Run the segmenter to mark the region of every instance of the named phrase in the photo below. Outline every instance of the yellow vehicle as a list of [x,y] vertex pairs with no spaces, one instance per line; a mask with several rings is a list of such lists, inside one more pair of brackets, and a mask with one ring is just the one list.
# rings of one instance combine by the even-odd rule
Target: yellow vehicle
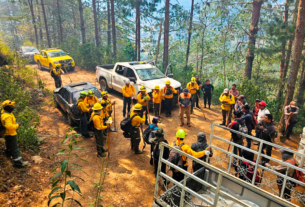
[[49,49],[41,50],[39,54],[35,54],[34,57],[35,62],[38,64],[38,68],[41,69],[46,68],[44,69],[49,69],[50,71],[54,68],[55,68],[57,64],[61,64],[61,67],[66,69],[72,71],[75,69],[75,62],[71,56],[70,57],[68,52],[67,55],[65,52],[60,49],[52,48]]

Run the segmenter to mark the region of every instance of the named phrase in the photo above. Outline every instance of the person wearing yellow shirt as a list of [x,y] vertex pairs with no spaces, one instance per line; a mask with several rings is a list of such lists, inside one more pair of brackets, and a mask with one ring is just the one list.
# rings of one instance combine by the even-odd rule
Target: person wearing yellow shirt
[[[143,112],[147,112],[145,113],[148,114],[148,110],[147,105],[148,105],[150,100],[151,100],[150,96],[146,93],[146,88],[145,86],[141,86],[140,91],[140,92],[137,96],[137,100],[142,106],[142,111],[141,116],[143,116]],[[148,125],[147,116],[144,117],[146,117],[145,124]]]
[[123,116],[125,119],[126,113],[126,105],[128,106],[127,113],[128,115],[130,112],[131,106],[131,102],[133,97],[135,94],[135,90],[134,86],[130,84],[130,80],[128,79],[126,79],[125,82],[125,86],[122,87],[123,101]]
[[51,75],[54,79],[55,83],[55,87],[58,88],[62,87],[62,83],[61,74],[64,74],[64,72],[61,68],[61,64],[57,64],[59,65],[55,65],[57,66],[51,70]]
[[[226,87],[221,95],[220,94],[219,100],[221,103],[222,112],[223,120],[221,125],[228,125],[231,121],[229,115],[229,114],[231,110],[231,104],[232,106],[235,102],[235,99],[233,95],[229,93],[229,91]],[[228,116],[228,120],[226,124],[226,119]]]
[[84,101],[86,105],[87,108],[92,108],[94,105],[95,104],[99,102],[98,98],[95,96],[93,91],[91,90],[88,91],[88,96],[86,97]]
[[135,154],[142,154],[143,152],[139,150],[139,146],[141,139],[140,132],[139,128],[141,124],[145,122],[146,118],[146,111],[143,112],[143,117],[140,116],[142,109],[142,105],[138,103],[134,105],[133,110],[130,115],[132,128],[130,133],[131,139],[131,147],[135,152]]
[[80,112],[80,123],[79,127],[81,132],[81,135],[86,138],[90,138],[93,137],[89,134],[88,129],[88,122],[87,115],[90,110],[86,105],[85,102],[85,100],[88,94],[86,94],[88,93],[84,91],[80,93],[80,96],[77,102],[77,105]]
[[110,117],[112,113],[112,107],[115,103],[115,101],[111,102],[108,96],[108,92],[107,91],[103,91],[102,90],[101,95],[103,99],[101,100],[101,104],[104,108],[105,106],[107,111],[109,115]]
[[[154,113],[155,117],[159,117],[160,119],[160,113],[159,115],[161,105],[162,97],[162,93],[160,89],[159,85],[156,85],[152,95],[153,97],[154,109]],[[160,123],[160,120],[159,121]]]
[[93,112],[91,116],[92,121],[94,126],[94,130],[97,148],[97,156],[100,157],[107,157],[105,156],[107,155],[103,154],[109,150],[105,149],[104,148],[105,139],[103,131],[107,129],[108,127],[104,125],[104,122],[101,116],[101,112],[103,108],[100,103],[96,103],[95,105],[94,103],[93,109],[92,107]]
[[193,101],[191,107],[191,114],[194,114],[193,109],[197,99],[197,92],[199,89],[199,87],[196,81],[196,79],[197,78],[193,77],[191,78],[191,82],[188,83],[186,88],[190,91],[192,98]]
[[23,162],[21,155],[21,153],[18,146],[17,139],[17,133],[16,131],[19,127],[21,125],[17,122],[15,117],[13,113],[12,113],[15,107],[15,102],[9,101],[11,100],[7,100],[2,103],[3,108],[1,112],[1,123],[2,125],[5,129],[4,133],[2,137],[4,137],[6,146],[6,150],[5,153],[8,158],[12,157],[13,159],[13,166],[19,168],[21,168],[29,164],[27,163],[29,162]]
[[[200,158],[206,155],[207,156],[209,156],[211,148],[209,147],[205,148],[207,149],[199,152],[194,151],[189,145],[185,144],[184,140],[186,136],[187,135],[183,129],[179,129],[176,133],[176,136],[177,140],[171,144],[171,146],[178,147],[179,147],[180,150],[196,158]],[[172,178],[179,182],[184,179],[184,174],[178,171],[179,170],[174,170],[173,173]],[[182,155],[180,155],[180,159],[182,160],[182,166],[178,166],[181,167],[186,171],[187,171],[188,167],[187,157]]]
[[170,80],[168,80],[165,82],[166,86],[162,89],[162,97],[164,98],[162,98],[165,102],[165,111],[166,117],[171,117],[171,112],[173,104],[173,94],[177,94],[179,92],[174,89],[176,88],[174,88],[169,84],[171,84]]

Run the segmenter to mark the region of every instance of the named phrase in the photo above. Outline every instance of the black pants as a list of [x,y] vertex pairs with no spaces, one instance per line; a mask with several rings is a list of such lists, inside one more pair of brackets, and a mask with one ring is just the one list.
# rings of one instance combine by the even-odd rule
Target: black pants
[[210,93],[204,93],[204,106],[206,107],[207,101],[210,109],[211,104],[211,100],[212,94]]
[[[184,179],[184,174],[178,171],[179,172],[173,172],[173,177],[172,178],[177,181],[179,182]],[[188,166],[185,166],[183,168],[186,172],[188,168]]]
[[147,106],[142,106],[142,110],[140,116],[143,117],[144,112],[143,114],[144,110],[146,113],[146,117],[145,115],[146,120],[145,118],[145,124],[148,124],[147,118],[148,116],[148,111]]
[[[247,137],[246,138],[247,144],[247,148],[251,149],[251,147],[252,139]],[[252,128],[251,131],[249,128],[248,130],[248,135],[252,136],[252,132],[251,134]]]
[[8,157],[12,157],[13,159],[14,166],[18,167],[21,166],[22,166],[23,162],[20,151],[18,145],[17,141],[17,137],[15,136],[5,136],[6,150],[5,152]]
[[[233,152],[234,154],[239,156],[242,157],[242,149],[238,147],[234,146]],[[243,142],[242,138],[241,138],[237,140],[233,140],[233,142],[242,146],[243,146]],[[239,159],[235,158],[233,158],[233,163],[235,166],[236,162],[239,162]]]
[[97,149],[97,154],[98,156],[102,156],[102,155],[105,151],[103,147],[104,147],[105,139],[104,135],[103,130],[94,129],[96,143]]
[[191,97],[193,101],[191,107],[191,113],[193,113],[193,109],[195,105],[195,103],[197,99],[197,94],[195,93],[196,94],[192,94]]
[[131,103],[131,97],[123,97],[123,115],[125,118],[126,114],[126,104],[128,106],[127,113],[127,114],[130,113]]
[[165,99],[165,114],[167,115],[171,115],[172,106],[173,100],[173,98],[169,99]]
[[222,124],[226,125],[227,124],[231,122],[229,120],[228,123],[226,123],[227,119],[226,121],[227,117],[228,115],[229,117],[229,112],[231,111],[222,110],[222,115],[223,119]]
[[[266,149],[266,154],[271,157],[272,151],[272,146],[265,144],[264,143],[261,151],[262,154],[265,154],[264,149]],[[262,157],[262,162],[268,163],[270,160],[264,157]]]
[[60,88],[62,85],[62,83],[61,76],[58,77],[57,75],[55,78],[54,76],[55,86],[56,88]]
[[159,112],[161,103],[154,103],[154,113],[155,117],[160,117],[160,116]]
[[134,149],[138,149],[141,139],[140,135],[140,131],[139,128],[135,128],[133,127],[130,134],[131,134],[131,144]]
[[[296,122],[297,121],[289,121],[289,125],[287,127],[286,134],[286,138],[289,139],[290,139],[290,135],[292,134],[294,126],[295,126]],[[285,133],[285,129],[284,128],[283,135]]]
[[80,118],[80,123],[79,127],[80,129],[81,135],[85,137],[89,137],[88,128],[87,124],[88,126],[87,114],[85,113],[81,113]]
[[195,105],[198,109],[199,107],[199,102],[200,94],[198,90],[197,93],[197,95],[196,98],[197,96],[196,100]]
[[[159,162],[158,164],[159,160],[154,159],[154,173],[156,177],[157,175],[158,166]],[[161,173],[162,171],[165,175],[166,173],[166,164],[164,163],[162,163],[161,169]]]

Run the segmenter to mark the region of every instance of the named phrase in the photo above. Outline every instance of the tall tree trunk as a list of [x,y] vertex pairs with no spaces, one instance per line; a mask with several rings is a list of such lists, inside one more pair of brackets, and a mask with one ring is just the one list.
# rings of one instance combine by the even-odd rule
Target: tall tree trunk
[[86,37],[85,24],[83,14],[83,7],[82,0],[78,0],[79,4],[80,19],[81,31],[82,39],[82,43],[85,44],[86,42]]
[[[296,82],[299,68],[300,64],[303,45],[304,37],[305,14],[305,0],[299,0],[297,23],[296,24],[295,35],[294,39],[292,55],[291,62],[291,67],[288,78],[287,83],[286,94],[285,98],[284,107],[286,106],[292,101],[295,89]],[[284,126],[284,114],[282,114],[281,121],[280,120],[281,126],[282,129]]]
[[44,5],[44,0],[41,0],[41,5],[43,13],[45,26],[46,34],[47,35],[48,47],[51,48],[51,44],[52,46],[50,36],[48,28],[48,24],[47,20],[46,13]]
[[36,45],[37,49],[39,47],[39,43],[38,34],[36,23],[35,15],[33,7],[33,0],[28,0],[28,3],[29,5],[32,18],[32,23],[34,28],[35,36]]
[[39,1],[37,0],[36,0],[36,4],[37,8],[36,6],[37,12],[37,14],[39,29],[40,43],[43,47],[43,36],[42,27],[40,13],[39,5]]
[[136,22],[137,26],[136,25],[137,33],[136,31],[137,38],[136,36],[137,52],[137,60],[140,61],[141,50],[140,52],[141,47],[140,42],[141,44],[141,32],[140,15],[140,10],[141,0],[136,0],[136,20],[137,18]]
[[72,0],[71,3],[72,16],[73,20],[73,36],[77,37],[78,35],[77,34],[76,27],[77,23],[76,18],[74,4],[75,6],[75,2],[76,1]]
[[101,17],[100,12],[101,14],[100,9],[100,2],[101,4],[100,0],[97,0],[97,15],[98,29],[98,35],[99,43],[100,45],[102,41],[101,36],[101,23],[100,19],[101,21],[100,15]]
[[111,44],[111,10],[109,0],[107,0],[107,19],[108,17],[107,24],[107,46],[109,46],[110,48]]
[[192,0],[191,9],[190,16],[190,20],[188,34],[188,40],[187,47],[186,56],[186,60],[185,71],[187,71],[188,66],[188,62],[190,47],[191,40],[192,30],[193,15],[194,1],[195,0]]
[[[282,63],[283,56],[282,58],[283,52],[285,56],[285,49],[287,48],[284,48],[284,53],[282,48],[281,58],[280,73],[280,78],[281,80],[279,84],[279,89],[277,97],[277,100],[279,100],[278,109],[277,108],[278,112],[281,108],[283,93],[284,89],[285,89],[287,73],[289,65],[291,55],[293,39],[295,37],[291,37],[288,42],[288,47],[286,55],[284,58],[284,60]],[[293,23],[295,23],[297,17],[298,5],[298,0],[295,3],[295,7],[293,17]],[[287,23],[288,19],[288,3],[290,3],[286,0],[285,8],[284,21],[285,23],[285,18]],[[283,41],[282,46],[283,48],[283,43],[286,41]]]
[[203,74],[203,67],[204,53],[204,38],[206,27],[207,26],[205,26],[202,33],[201,44],[201,58],[200,69],[202,72]]
[[59,28],[60,40],[60,44],[64,43],[63,42],[63,30],[61,16],[60,7],[60,3],[59,1],[61,0],[57,0],[57,4],[58,18]]
[[[297,103],[299,107],[303,107],[304,103],[304,98],[305,82],[305,62],[303,59],[302,64],[302,69],[299,83],[299,87],[298,92],[296,97]],[[303,50],[303,54],[304,56],[304,52]]]
[[99,36],[98,27],[97,16],[96,5],[96,1],[94,0],[92,0],[93,15],[94,19],[95,33],[96,46],[98,47],[100,46],[99,41]]
[[137,53],[138,49],[137,51],[138,45],[138,40],[137,42],[138,34],[138,28],[137,30],[138,25],[137,21],[138,21],[137,15],[136,14],[135,23],[135,57],[137,60]]
[[160,26],[158,40],[156,53],[155,64],[157,66],[158,57],[159,53],[160,44],[162,31],[162,27],[163,19],[161,18],[160,22]]
[[246,58],[246,61],[244,74],[244,78],[248,78],[249,80],[251,79],[252,71],[254,56],[255,45],[257,32],[258,32],[258,25],[260,17],[260,13],[261,7],[264,1],[265,0],[253,0],[252,6],[253,5],[252,11],[251,24],[249,32],[249,40]]
[[164,29],[164,44],[163,61],[163,71],[164,69],[164,72],[168,65],[168,57],[169,41],[169,12],[170,0],[166,0],[165,7],[165,12]]
[[111,11],[112,27],[112,31],[113,47],[113,55],[115,61],[116,59],[116,51],[117,47],[116,42],[116,29],[115,20],[114,5],[114,0],[110,0],[111,2],[110,1],[111,5]]

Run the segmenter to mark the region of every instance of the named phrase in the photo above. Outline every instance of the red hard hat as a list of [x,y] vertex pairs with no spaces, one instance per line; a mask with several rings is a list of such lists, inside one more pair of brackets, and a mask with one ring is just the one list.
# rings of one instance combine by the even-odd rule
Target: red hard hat
[[267,106],[266,102],[262,101],[258,104],[260,105],[265,106]]

